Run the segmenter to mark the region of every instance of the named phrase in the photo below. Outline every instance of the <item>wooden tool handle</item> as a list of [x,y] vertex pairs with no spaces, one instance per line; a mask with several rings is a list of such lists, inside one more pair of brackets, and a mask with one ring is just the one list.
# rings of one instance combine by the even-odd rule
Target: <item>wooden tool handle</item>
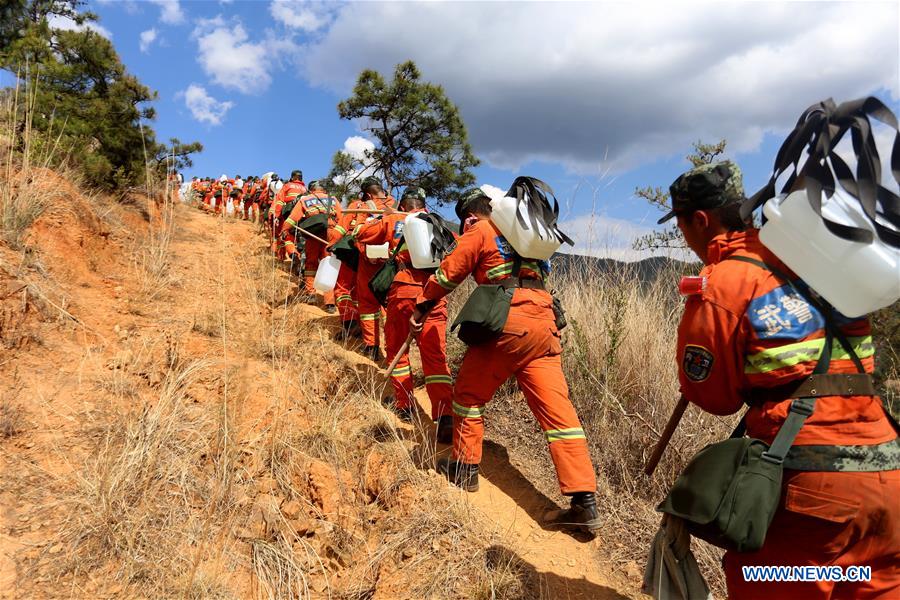
[[656,468],[679,423],[682,418],[689,403],[687,399],[682,396],[675,407],[663,432],[644,468],[645,474],[652,475]]
[[389,365],[386,370],[387,375],[390,377],[390,375],[396,366],[402,356],[408,351],[413,339],[414,339],[414,335],[411,331],[407,338],[401,347],[398,351]]
[[328,241],[321,238],[298,226],[295,226],[296,229],[304,235],[311,238],[319,241],[327,246],[330,245]]

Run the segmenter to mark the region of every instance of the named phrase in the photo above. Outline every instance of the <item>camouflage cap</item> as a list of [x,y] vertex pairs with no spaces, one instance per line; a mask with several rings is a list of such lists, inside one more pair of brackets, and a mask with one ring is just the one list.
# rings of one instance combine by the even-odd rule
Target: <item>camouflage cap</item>
[[465,220],[466,208],[470,203],[483,197],[489,198],[489,196],[480,188],[475,187],[465,191],[455,206],[455,211],[457,216],[460,220],[460,233],[462,233],[463,223]]
[[400,200],[410,197],[418,198],[424,201],[426,199],[427,195],[424,189],[420,187],[414,186],[405,187]]
[[360,185],[360,189],[364,192],[368,188],[372,186],[377,186],[382,189],[382,184],[381,180],[377,177],[373,176],[368,176],[362,181]]
[[324,187],[320,182],[319,180],[312,180],[307,184],[307,188],[310,192],[311,191],[315,189],[324,189]]
[[679,213],[718,208],[729,204],[744,201],[744,194],[741,169],[729,160],[698,166],[680,175],[672,184],[669,189],[673,209],[659,220],[658,224],[664,223]]

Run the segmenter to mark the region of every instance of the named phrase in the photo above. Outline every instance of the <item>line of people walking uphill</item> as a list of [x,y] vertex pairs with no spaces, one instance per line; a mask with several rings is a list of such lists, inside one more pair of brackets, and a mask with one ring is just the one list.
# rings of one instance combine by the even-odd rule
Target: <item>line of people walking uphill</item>
[[[683,406],[689,402],[712,414],[729,415],[749,406],[735,436],[698,454],[658,509],[665,514],[648,566],[647,589],[657,598],[695,597],[684,586],[696,579],[675,572],[689,568],[690,534],[727,549],[723,562],[731,598],[888,598],[900,593],[900,447],[897,425],[876,394],[871,379],[875,352],[867,316],[845,317],[793,273],[784,260],[767,248],[747,213],[741,173],[736,164],[726,161],[694,167],[670,186],[674,219],[688,246],[704,264],[695,286],[681,286],[686,302],[675,349]],[[297,169],[285,183],[273,173],[246,179],[195,180],[192,185],[206,210],[226,214],[230,202],[234,216],[257,220],[268,234],[273,254],[299,276],[301,300],[321,305],[340,321],[338,339],[357,343],[362,353],[376,362],[388,359],[391,394],[384,400],[403,422],[415,419],[414,379],[408,344],[418,345],[437,443],[450,446],[435,466],[452,484],[471,492],[479,490],[486,408],[499,387],[512,377],[543,432],[567,506],[545,524],[596,533],[604,522],[596,501],[597,479],[584,428],[570,398],[561,358],[565,312],[548,287],[549,258],[567,237],[558,228],[559,205],[546,183],[519,176],[503,199],[491,198],[479,187],[465,191],[455,205],[456,224],[429,210],[427,190],[411,185],[404,188],[398,203],[375,176],[364,178],[355,197],[343,202],[329,193],[325,180],[306,183]],[[872,577],[864,582],[828,581],[781,583],[746,580],[745,567],[756,565],[871,565]],[[448,323],[447,297],[471,276],[477,286],[452,323]],[[454,379],[447,358],[448,326],[468,347]],[[542,235],[518,236],[528,228]]]

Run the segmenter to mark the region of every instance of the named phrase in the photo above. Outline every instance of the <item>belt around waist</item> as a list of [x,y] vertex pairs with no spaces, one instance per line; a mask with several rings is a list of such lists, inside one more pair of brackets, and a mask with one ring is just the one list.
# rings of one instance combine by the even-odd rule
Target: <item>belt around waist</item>
[[543,281],[536,279],[528,279],[508,278],[501,281],[496,284],[507,289],[517,288],[532,289],[545,290]]
[[751,406],[758,406],[768,402],[779,402],[793,398],[833,396],[875,396],[876,392],[870,375],[866,373],[830,373],[826,374],[815,374],[783,385],[770,388],[756,388],[751,390],[747,396],[746,403]]

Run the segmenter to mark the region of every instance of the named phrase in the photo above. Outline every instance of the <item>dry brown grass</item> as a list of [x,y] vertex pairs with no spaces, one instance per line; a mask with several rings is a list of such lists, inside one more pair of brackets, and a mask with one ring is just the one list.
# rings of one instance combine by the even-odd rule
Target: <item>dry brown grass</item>
[[[573,273],[556,282],[571,325],[564,337],[564,368],[574,402],[586,431],[595,467],[600,475],[600,503],[605,509],[610,534],[618,543],[610,558],[619,563],[633,561],[642,566],[660,518],[654,509],[688,461],[701,447],[729,436],[737,418],[720,418],[695,409],[688,410],[653,477],[643,475],[643,467],[679,397],[674,343],[683,306],[675,285],[679,273],[664,273],[652,284],[641,284],[635,273],[627,269],[609,273]],[[694,548],[706,576],[719,591],[723,591],[718,550],[698,541]]]
[[0,439],[10,438],[23,432],[27,426],[27,418],[25,410],[22,406],[18,399],[20,388],[14,386],[0,395]]
[[202,514],[211,504],[227,508],[229,498],[223,497],[224,483],[221,479],[197,477],[197,463],[208,456],[219,425],[208,411],[189,402],[188,391],[209,367],[205,364],[195,362],[168,373],[157,398],[140,403],[135,409],[110,423],[96,451],[74,478],[73,486],[61,502],[69,517],[62,527],[60,540],[67,548],[67,558],[59,564],[61,575],[115,567],[117,580],[148,594],[192,594],[193,584],[186,575],[191,569],[191,548],[211,542],[214,531],[203,523]]

